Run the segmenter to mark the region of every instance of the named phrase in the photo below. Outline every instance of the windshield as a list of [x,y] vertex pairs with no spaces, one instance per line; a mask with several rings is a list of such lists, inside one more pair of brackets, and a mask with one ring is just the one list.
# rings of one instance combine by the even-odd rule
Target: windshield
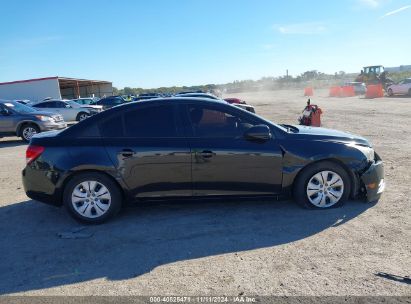
[[[226,103],[230,106],[245,112],[249,115],[255,116],[256,117],[270,125],[274,126],[281,130],[281,131],[289,133],[289,129],[288,128],[283,126],[284,125],[277,124],[255,113],[250,112],[245,109],[237,107],[234,105]],[[225,101],[219,100],[214,100],[219,102],[223,102]]]
[[96,100],[90,99],[73,99],[75,100],[71,100],[74,102],[81,105],[94,105],[96,104]]
[[4,102],[3,105],[4,105],[10,109],[11,109],[19,113],[23,113],[21,114],[28,113],[32,113],[37,111],[37,110],[33,108],[26,105],[21,104],[17,102],[11,101],[7,102]]

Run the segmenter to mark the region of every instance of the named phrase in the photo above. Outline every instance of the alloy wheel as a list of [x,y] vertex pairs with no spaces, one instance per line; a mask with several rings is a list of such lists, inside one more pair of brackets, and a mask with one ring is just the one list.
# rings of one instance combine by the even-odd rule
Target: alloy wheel
[[96,181],[84,181],[77,185],[74,189],[71,196],[71,202],[74,209],[77,213],[84,217],[89,218],[96,218],[100,217],[106,213],[109,209],[111,204],[111,195],[107,187],[101,183]]
[[86,114],[81,114],[79,117],[79,121],[86,120],[84,119],[88,118],[88,115]]
[[332,171],[321,171],[317,173],[311,177],[307,184],[306,191],[307,196],[310,203],[317,207],[322,208],[327,208],[332,206],[338,203],[344,193],[344,184],[343,180],[340,175]]
[[31,138],[36,134],[37,134],[37,130],[35,128],[31,127],[27,127],[23,129],[22,134],[23,138],[28,141],[30,141]]

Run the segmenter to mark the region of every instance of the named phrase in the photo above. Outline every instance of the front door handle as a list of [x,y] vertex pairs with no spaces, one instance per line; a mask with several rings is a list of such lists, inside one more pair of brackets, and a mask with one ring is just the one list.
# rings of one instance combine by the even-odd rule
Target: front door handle
[[199,153],[200,154],[202,158],[210,158],[214,156],[216,154],[211,151],[206,150]]
[[123,157],[131,157],[136,153],[131,149],[124,149],[120,152]]

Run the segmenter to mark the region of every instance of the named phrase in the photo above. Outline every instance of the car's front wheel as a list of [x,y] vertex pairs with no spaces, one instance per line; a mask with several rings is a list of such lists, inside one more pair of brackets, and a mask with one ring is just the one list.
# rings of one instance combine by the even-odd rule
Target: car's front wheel
[[29,142],[34,135],[40,132],[40,130],[36,125],[32,124],[29,124],[22,127],[20,133],[21,138],[26,142]]
[[327,161],[319,162],[304,169],[298,177],[294,186],[294,198],[299,204],[307,208],[316,209],[325,209],[342,205],[348,198],[350,193],[350,180],[346,171],[339,165],[335,163]]
[[70,213],[74,218],[87,223],[101,223],[107,220],[116,214],[120,210],[122,203],[122,196],[119,188],[115,182],[109,177],[103,174],[91,172],[93,173],[85,173],[74,176],[68,183],[64,189],[63,200],[66,207]]
[[89,117],[89,116],[88,114],[84,112],[79,112],[81,113],[78,113],[76,120],[79,121],[85,120],[85,119]]

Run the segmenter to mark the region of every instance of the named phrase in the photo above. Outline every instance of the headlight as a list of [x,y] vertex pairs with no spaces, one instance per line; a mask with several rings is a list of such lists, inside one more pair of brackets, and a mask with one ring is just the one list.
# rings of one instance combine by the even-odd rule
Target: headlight
[[36,119],[37,118],[42,121],[49,122],[54,122],[54,119],[52,117],[40,115],[36,115]]
[[366,157],[369,162],[373,161],[375,158],[374,149],[369,147],[362,146],[353,144],[354,145],[349,145],[351,146],[362,152]]

